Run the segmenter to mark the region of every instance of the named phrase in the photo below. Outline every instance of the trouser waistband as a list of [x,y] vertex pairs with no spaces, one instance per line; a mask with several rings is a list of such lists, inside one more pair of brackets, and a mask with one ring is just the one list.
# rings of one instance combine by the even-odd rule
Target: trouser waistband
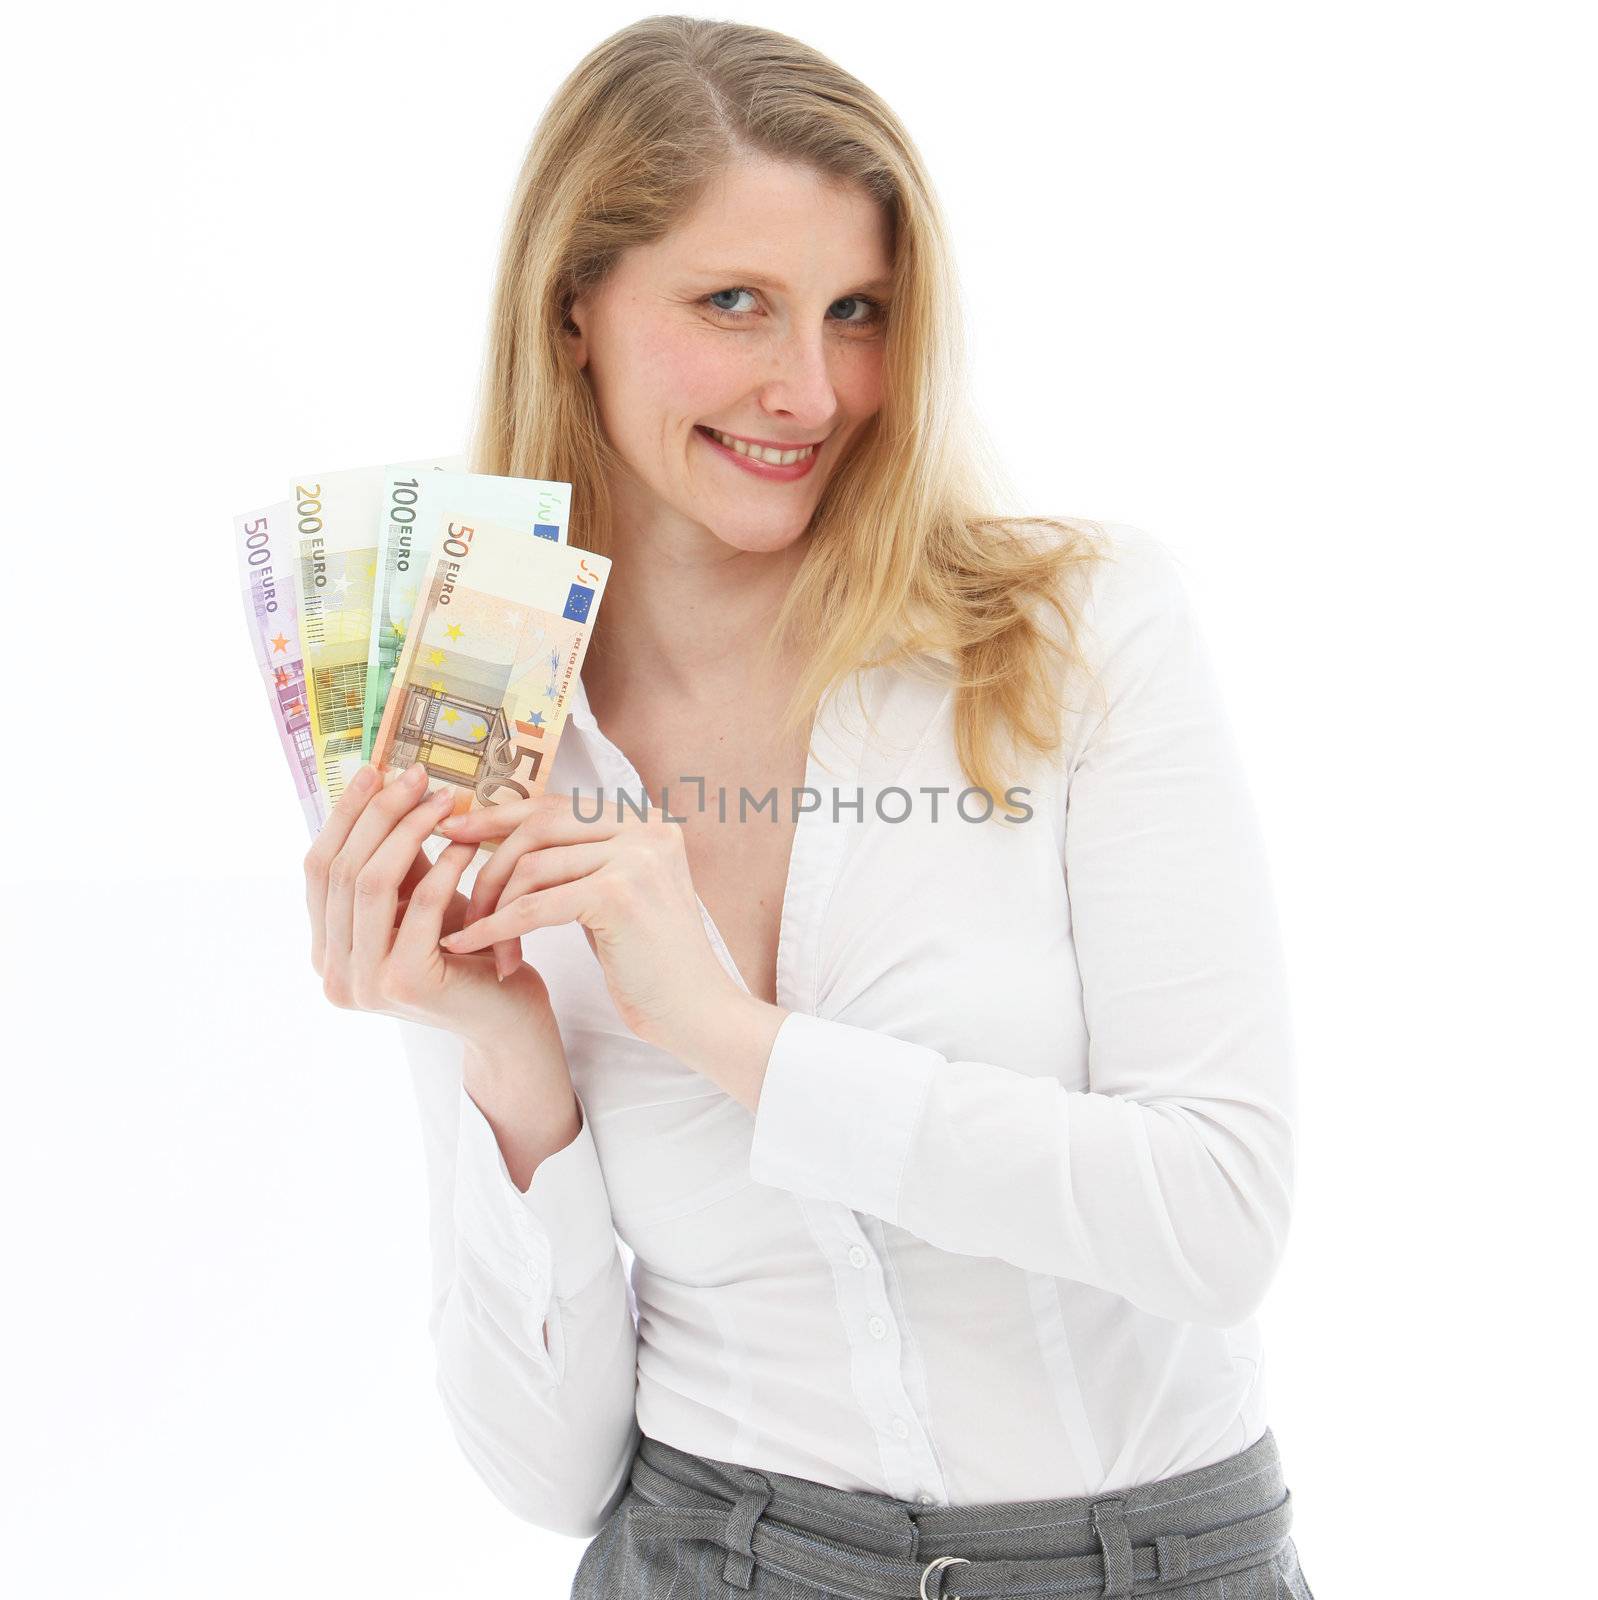
[[725,1579],[736,1588],[751,1588],[754,1567],[868,1600],[988,1600],[1040,1591],[1117,1599],[1200,1578],[1215,1579],[1271,1558],[1290,1533],[1292,1506],[1270,1429],[1251,1447],[1207,1466],[1107,1495],[933,1508],[866,1491],[846,1491],[792,1476],[713,1460],[643,1436],[633,1464],[625,1513],[632,1537],[704,1541],[726,1547]]

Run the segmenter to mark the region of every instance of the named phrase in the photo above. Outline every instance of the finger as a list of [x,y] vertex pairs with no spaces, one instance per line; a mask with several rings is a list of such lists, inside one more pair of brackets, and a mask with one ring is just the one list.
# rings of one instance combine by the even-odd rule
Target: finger
[[[536,864],[545,852],[536,849],[521,856],[500,894],[475,909],[469,904],[463,926],[503,900],[508,893],[518,893],[534,884],[530,881],[536,877]],[[520,966],[522,958],[521,941],[519,937],[497,941],[492,948],[497,978],[502,982]],[[524,879],[529,881],[516,887]]]
[[404,970],[418,969],[437,959],[444,914],[454,895],[460,878],[476,852],[470,844],[452,844],[439,856],[413,892],[393,943],[390,959]]
[[326,928],[326,896],[331,865],[365,806],[381,789],[380,775],[370,763],[359,769],[329,813],[304,860],[307,909],[312,933],[312,966],[320,974],[323,964]]
[[[517,969],[522,959],[522,949],[520,937],[498,941],[492,946],[496,975],[501,982]],[[524,856],[518,866],[525,866],[538,858],[535,856]],[[515,882],[517,874],[513,873],[507,887]],[[468,921],[471,916],[471,910],[468,906]]]
[[[516,867],[529,853],[557,846],[613,837],[617,827],[585,822],[573,816],[566,796],[544,796],[546,803],[526,816],[498,845],[473,884],[467,920],[487,915],[503,896],[504,889]],[[458,829],[451,824],[440,829],[449,837],[458,838]],[[458,822],[477,813],[466,813]]]
[[419,858],[425,865],[427,858],[421,851],[422,843],[455,800],[455,790],[446,784],[401,816],[358,873],[355,886],[349,978],[356,996],[370,992],[393,943],[402,880],[410,876]]
[[502,839],[529,818],[548,808],[550,796],[542,795],[519,800],[475,806],[450,819],[446,830],[451,838],[473,838],[479,840]]
[[440,941],[444,949],[453,954],[465,954],[484,948],[500,940],[516,937],[540,927],[555,926],[575,920],[592,905],[591,877],[580,879],[518,896],[489,916],[481,919]]
[[[522,957],[521,941],[519,937],[498,941],[492,947],[497,977],[501,982],[519,967]],[[505,893],[515,891],[519,879],[534,877],[536,869],[535,864],[545,852],[539,851],[522,856],[499,898],[503,900]],[[467,922],[472,918],[472,908],[468,907]]]
[[533,821],[523,824],[504,841],[480,870],[470,892],[466,918],[468,922],[489,914],[500,902],[506,887],[523,863],[537,858],[544,845],[538,834],[538,822]]
[[[598,869],[612,859],[616,846],[609,840],[587,840],[579,843],[531,848],[515,859],[510,872],[497,874],[505,880],[496,891],[486,891],[481,901],[475,891],[462,926],[487,917],[522,895],[581,877]],[[512,947],[516,962],[520,960],[520,948]],[[477,880],[479,885],[489,868],[485,867]],[[510,943],[503,940],[498,949]],[[508,841],[501,854],[510,848]]]
[[563,793],[534,796],[529,800],[477,807],[452,818],[443,830],[450,838],[488,840],[506,838],[518,828],[535,818],[564,818],[582,835],[590,835],[597,829],[607,833],[614,832],[618,825],[614,817],[602,811],[600,817],[591,821],[577,818],[574,808],[574,797]]
[[391,776],[356,819],[329,868],[326,904],[326,960],[331,964],[348,963],[352,944],[356,877],[378,845],[389,835],[395,823],[425,796],[425,771],[418,762],[401,775]]
[[433,861],[429,858],[424,849],[419,846],[400,885],[398,893],[399,904],[403,906],[419,883],[433,865]]

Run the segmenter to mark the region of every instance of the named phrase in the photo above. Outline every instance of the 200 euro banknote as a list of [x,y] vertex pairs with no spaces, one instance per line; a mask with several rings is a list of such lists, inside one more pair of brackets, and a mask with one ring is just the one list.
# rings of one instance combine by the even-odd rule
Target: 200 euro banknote
[[[379,465],[315,474],[294,480],[291,491],[293,566],[310,715],[311,739],[317,781],[330,807],[363,761],[363,721],[386,467]],[[412,474],[460,464],[459,456],[402,464]]]

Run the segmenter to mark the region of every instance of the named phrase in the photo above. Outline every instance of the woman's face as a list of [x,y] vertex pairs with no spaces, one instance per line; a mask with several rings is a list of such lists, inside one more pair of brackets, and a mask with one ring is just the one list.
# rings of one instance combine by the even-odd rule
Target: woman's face
[[[852,441],[882,404],[883,320],[891,266],[886,218],[864,191],[824,179],[806,167],[754,157],[737,162],[712,182],[698,207],[661,240],[625,251],[604,283],[572,304],[574,355],[591,383],[606,438],[630,468],[630,481],[613,486],[623,527],[646,533],[678,517],[740,551],[771,552],[789,545],[805,531],[821,493]],[[780,465],[739,449],[736,441],[800,455]]]

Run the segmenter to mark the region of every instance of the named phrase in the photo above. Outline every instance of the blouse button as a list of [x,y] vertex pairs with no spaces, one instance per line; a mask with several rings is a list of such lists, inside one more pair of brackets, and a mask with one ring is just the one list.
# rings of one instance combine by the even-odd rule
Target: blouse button
[[901,1418],[895,1418],[892,1425],[893,1431],[896,1436],[902,1440],[908,1437],[910,1431],[907,1423]]
[[927,1494],[920,1494],[918,1497],[918,1502],[923,1505],[932,1505],[934,1502],[934,1497]]
[[865,1251],[860,1246],[856,1245],[849,1250],[849,1260],[854,1267],[863,1268],[866,1264],[868,1259]]
[[873,1315],[868,1321],[867,1326],[872,1336],[877,1339],[882,1339],[886,1332],[886,1324],[880,1316]]

